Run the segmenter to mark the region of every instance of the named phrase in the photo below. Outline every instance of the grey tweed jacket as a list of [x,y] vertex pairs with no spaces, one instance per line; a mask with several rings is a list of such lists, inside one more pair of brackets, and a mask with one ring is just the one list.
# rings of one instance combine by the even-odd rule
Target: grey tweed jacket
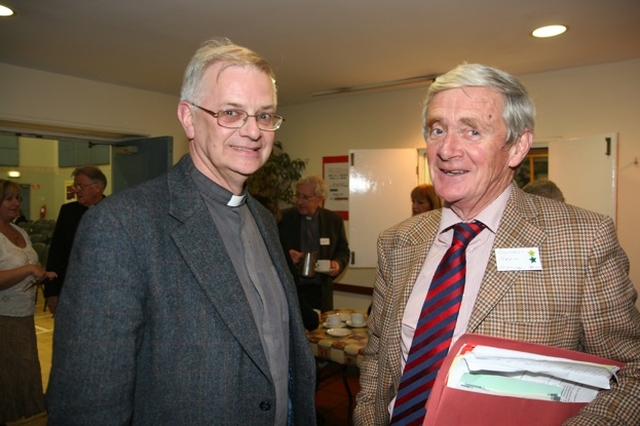
[[[259,335],[248,303],[217,229],[189,174],[192,163],[188,154],[165,175],[111,196],[85,214],[78,230],[64,287],[56,316],[52,370],[47,397],[49,425],[274,425],[275,391]],[[290,398],[294,425],[315,425],[315,364],[302,324],[294,286],[285,261],[272,215],[250,197],[248,203],[281,280],[289,306],[290,326]]]
[[[637,294],[628,276],[629,262],[618,242],[613,222],[610,218],[565,204],[523,193],[514,185],[495,238],[493,248],[539,247],[543,271],[498,271],[493,251],[466,331],[576,350],[626,362],[626,366],[618,373],[618,380],[609,391],[602,391],[594,401],[565,424],[575,426],[640,425],[640,315],[635,306]],[[441,211],[437,210],[411,218],[382,233],[378,242],[378,267],[373,299],[373,309],[368,322],[371,335],[361,370],[361,387],[354,416],[356,425],[386,425],[389,421],[388,405],[396,394],[401,376],[401,322],[410,293],[439,227]]]

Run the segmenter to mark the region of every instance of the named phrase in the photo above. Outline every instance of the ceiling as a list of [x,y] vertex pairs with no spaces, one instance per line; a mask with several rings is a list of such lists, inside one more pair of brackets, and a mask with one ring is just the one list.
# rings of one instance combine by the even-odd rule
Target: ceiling
[[[332,0],[0,0],[17,11],[13,18],[0,18],[0,62],[178,96],[185,66],[201,42],[215,36],[225,36],[264,55],[277,71],[280,105],[289,105],[323,99],[310,95],[314,92],[443,73],[462,62],[480,62],[499,67],[517,75],[640,58],[640,0],[630,0]],[[539,41],[528,35],[536,26],[557,23],[569,25],[569,32],[559,37]]]

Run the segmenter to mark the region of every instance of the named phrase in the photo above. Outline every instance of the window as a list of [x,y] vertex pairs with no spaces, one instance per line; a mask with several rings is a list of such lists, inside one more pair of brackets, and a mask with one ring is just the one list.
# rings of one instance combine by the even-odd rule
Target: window
[[548,179],[548,148],[532,148],[529,152],[516,172],[515,178],[518,185],[521,188],[528,183],[534,180],[541,179]]

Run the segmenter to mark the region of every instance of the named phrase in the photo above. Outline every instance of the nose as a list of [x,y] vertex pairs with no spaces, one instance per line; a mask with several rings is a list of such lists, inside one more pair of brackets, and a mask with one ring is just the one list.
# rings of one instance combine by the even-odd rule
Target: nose
[[437,153],[440,158],[446,160],[453,158],[460,155],[460,140],[458,136],[455,132],[449,132],[440,139],[437,143]]
[[248,116],[247,119],[242,126],[238,130],[240,135],[248,137],[252,140],[257,141],[260,137],[263,131],[258,128],[256,118],[255,116]]

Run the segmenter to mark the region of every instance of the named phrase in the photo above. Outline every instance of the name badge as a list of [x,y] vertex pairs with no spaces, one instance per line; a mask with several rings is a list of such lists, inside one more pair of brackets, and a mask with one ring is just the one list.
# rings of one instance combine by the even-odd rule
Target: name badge
[[538,270],[542,270],[541,260],[539,254],[539,249],[536,247],[525,247],[523,248],[509,248],[495,249],[496,258],[498,271]]
[[326,246],[330,245],[330,238],[326,238],[320,238],[320,245],[322,246]]

